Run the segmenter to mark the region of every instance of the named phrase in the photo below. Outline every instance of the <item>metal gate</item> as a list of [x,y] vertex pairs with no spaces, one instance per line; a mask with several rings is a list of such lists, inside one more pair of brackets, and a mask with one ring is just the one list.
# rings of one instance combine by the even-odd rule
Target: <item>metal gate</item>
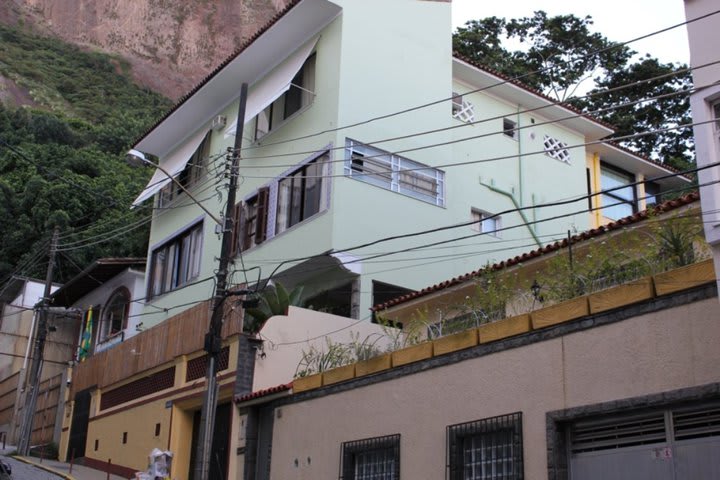
[[575,480],[635,480],[639,479],[672,480],[720,479],[720,404],[706,404],[691,406],[576,421],[570,428],[570,479]]
[[87,389],[77,393],[74,398],[74,402],[72,419],[70,431],[68,448],[66,456],[66,461],[70,461],[72,457],[78,458],[85,456],[86,445],[90,406],[91,402],[91,389]]

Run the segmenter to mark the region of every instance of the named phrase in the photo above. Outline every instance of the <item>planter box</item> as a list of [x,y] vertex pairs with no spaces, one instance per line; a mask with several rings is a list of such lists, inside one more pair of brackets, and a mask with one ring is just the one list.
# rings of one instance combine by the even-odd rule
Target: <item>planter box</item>
[[588,299],[585,295],[577,298],[554,305],[531,313],[532,327],[536,329],[542,328],[561,323],[589,315],[589,310]]
[[665,272],[659,274],[654,276],[655,288],[658,296],[667,294],[695,287],[706,283],[710,283],[716,280],[712,258],[708,260]]
[[392,357],[390,353],[388,353],[357,363],[355,366],[355,373],[357,377],[371,374],[390,369],[392,365]]
[[439,338],[433,341],[433,352],[434,356],[442,355],[448,353],[477,346],[478,342],[477,329],[472,329]]
[[433,351],[433,342],[426,342],[396,351],[392,353],[392,365],[395,367],[411,363],[432,357]]
[[354,378],[355,374],[355,364],[338,367],[323,373],[323,385],[329,385],[337,383],[348,380]]
[[297,393],[309,390],[318,388],[322,386],[322,374],[317,374],[311,375],[304,377],[300,377],[293,380],[292,389],[293,393]]
[[524,314],[493,322],[483,325],[478,328],[479,340],[480,343],[486,343],[512,336],[521,334],[530,331],[530,314]]
[[653,298],[654,294],[653,282],[651,277],[645,277],[625,284],[617,286],[589,295],[590,313],[598,313],[645,300]]

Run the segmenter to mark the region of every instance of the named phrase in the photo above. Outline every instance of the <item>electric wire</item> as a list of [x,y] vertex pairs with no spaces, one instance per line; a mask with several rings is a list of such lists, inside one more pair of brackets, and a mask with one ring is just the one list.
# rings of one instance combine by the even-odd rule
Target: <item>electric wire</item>
[[[451,101],[455,96],[450,96],[445,98],[387,114],[374,117],[355,123],[337,127],[310,134],[256,146],[250,146],[241,150],[248,150],[293,142],[364,125],[381,120],[427,108],[445,102]],[[623,42],[615,43],[605,48],[599,49],[572,61],[572,63],[582,61],[604,52],[634,43],[645,39],[710,17],[719,13],[719,9],[706,14],[639,36]],[[543,73],[553,68],[549,66],[541,69],[512,77],[490,85],[466,92],[467,95],[484,91],[510,83],[518,82],[524,78]]]

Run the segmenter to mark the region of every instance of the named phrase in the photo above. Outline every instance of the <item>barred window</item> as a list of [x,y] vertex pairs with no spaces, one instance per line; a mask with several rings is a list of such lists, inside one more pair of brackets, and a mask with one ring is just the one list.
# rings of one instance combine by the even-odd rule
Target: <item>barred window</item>
[[447,427],[447,471],[449,480],[520,480],[524,479],[523,468],[522,413],[517,413],[499,416]]
[[439,206],[444,206],[444,172],[439,170],[379,149],[348,139],[346,139],[346,150],[345,174],[350,177]]
[[342,443],[342,461],[339,479],[344,480],[398,480],[400,476],[399,454],[400,444],[400,434],[385,436],[347,442]]

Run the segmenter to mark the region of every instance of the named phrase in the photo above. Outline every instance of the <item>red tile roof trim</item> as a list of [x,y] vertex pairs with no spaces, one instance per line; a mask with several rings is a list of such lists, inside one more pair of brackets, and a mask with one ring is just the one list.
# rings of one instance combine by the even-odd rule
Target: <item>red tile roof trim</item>
[[274,394],[283,392],[288,391],[292,389],[293,382],[289,382],[289,383],[276,386],[261,390],[256,391],[242,396],[235,396],[235,402],[240,403],[255,399],[260,398]]
[[163,122],[184,103],[197,92],[224,68],[242,53],[261,36],[273,26],[292,9],[299,4],[302,0],[292,0],[285,8],[280,11],[243,43],[229,56],[193,88],[177,101],[175,105],[133,142],[133,145],[137,145],[158,126]]
[[[492,271],[501,270],[564,248],[568,246],[568,239],[564,239],[500,262],[425,288],[419,291],[401,296],[384,303],[373,306],[371,310],[377,312],[439,291],[465,282],[477,276],[488,269]],[[594,238],[602,235],[645,220],[649,215],[667,212],[698,201],[700,197],[697,191],[676,199],[668,201],[649,210],[642,211],[603,226],[580,233],[571,237],[570,242],[573,244]]]

